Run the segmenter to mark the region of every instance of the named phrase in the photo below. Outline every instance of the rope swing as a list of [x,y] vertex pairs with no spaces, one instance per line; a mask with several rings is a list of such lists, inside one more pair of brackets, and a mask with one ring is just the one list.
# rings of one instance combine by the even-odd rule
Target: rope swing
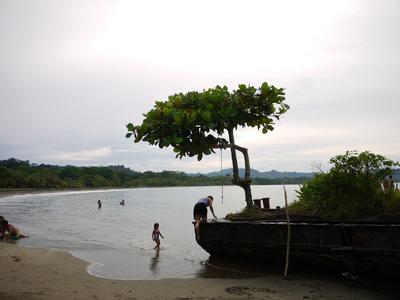
[[287,193],[284,182],[283,181],[283,186],[285,202],[286,211],[287,223],[287,238],[286,257],[284,274],[284,278],[287,278],[289,262],[290,248],[290,241],[291,233],[290,218],[288,204],[287,197]]
[[220,168],[221,184],[221,204],[223,204],[224,196],[224,183],[222,175],[223,168],[222,155],[222,148],[220,148]]

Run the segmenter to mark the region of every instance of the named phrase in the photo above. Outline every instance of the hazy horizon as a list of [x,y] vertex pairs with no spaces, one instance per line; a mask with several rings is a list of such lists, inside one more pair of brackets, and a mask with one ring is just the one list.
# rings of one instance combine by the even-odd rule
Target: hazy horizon
[[[80,166],[69,164],[61,165],[63,164],[50,164],[32,161],[28,159],[21,159],[13,157],[9,157],[11,158],[3,159],[1,160],[14,159],[22,161],[29,161],[30,164],[41,165],[41,164],[48,165],[52,165],[62,167],[70,166],[79,167],[104,167],[123,166],[129,168],[133,171],[140,172],[148,172],[146,171],[155,172],[171,171],[176,172],[183,172],[189,174],[198,174],[196,173],[205,174],[212,173],[221,171],[220,170],[220,169],[207,170],[200,172],[187,172],[179,170],[168,169],[156,171],[154,170],[147,170],[141,171],[135,170],[129,167],[122,164],[102,165],[94,165]],[[253,170],[264,173],[264,172],[277,171],[283,173],[283,172],[294,173],[311,173],[316,171],[304,172],[300,171],[282,170],[271,169],[267,170],[262,170],[254,168],[250,169]],[[233,168],[231,167],[225,167],[227,168],[223,168],[223,170],[228,170]],[[240,170],[244,170],[244,168],[239,168]]]

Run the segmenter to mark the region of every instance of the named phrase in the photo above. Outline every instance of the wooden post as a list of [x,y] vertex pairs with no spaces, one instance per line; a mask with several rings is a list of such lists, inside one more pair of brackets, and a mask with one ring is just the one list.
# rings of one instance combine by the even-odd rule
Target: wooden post
[[284,183],[283,184],[284,195],[285,201],[286,210],[287,224],[287,228],[288,232],[287,237],[286,259],[284,275],[284,278],[287,278],[287,275],[289,263],[290,245],[290,233],[291,235],[290,226],[290,219],[288,207],[287,194],[286,189]]

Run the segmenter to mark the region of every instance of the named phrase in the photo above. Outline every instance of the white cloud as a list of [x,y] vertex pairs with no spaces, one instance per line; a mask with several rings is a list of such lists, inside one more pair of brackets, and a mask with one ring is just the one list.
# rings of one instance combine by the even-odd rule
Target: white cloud
[[[44,0],[39,3],[21,0],[1,2],[0,7],[0,41],[0,83],[2,116],[0,120],[0,159],[15,157],[41,163],[101,164],[125,164],[137,170],[163,170],[206,171],[220,167],[218,155],[204,158],[201,162],[191,158],[175,159],[172,150],[148,146],[145,142],[127,145],[124,124],[141,122],[143,114],[153,106],[155,100],[166,100],[169,94],[212,87],[218,84],[234,88],[240,83],[259,85],[263,80],[286,89],[290,110],[276,125],[275,131],[264,135],[256,130],[239,130],[235,141],[250,150],[252,168],[306,171],[312,161],[326,161],[332,156],[349,149],[371,150],[400,160],[400,150],[397,135],[400,89],[400,37],[397,33],[400,17],[400,1],[347,0],[335,1],[306,0],[302,1],[243,0],[165,1],[60,1]],[[225,166],[230,167],[230,158],[224,155]]]
[[74,152],[59,152],[45,156],[43,159],[47,159],[54,160],[70,162],[77,161],[93,161],[97,159],[106,157],[111,155],[112,153],[111,148],[109,147],[103,147],[101,148],[94,149],[88,150],[82,150]]

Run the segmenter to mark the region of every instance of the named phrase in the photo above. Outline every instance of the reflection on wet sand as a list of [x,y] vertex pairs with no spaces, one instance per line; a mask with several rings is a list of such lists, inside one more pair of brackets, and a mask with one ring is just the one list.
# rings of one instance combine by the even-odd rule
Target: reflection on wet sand
[[158,266],[159,260],[160,249],[156,249],[155,255],[151,258],[150,265],[150,270],[154,273],[152,274],[156,274],[160,271],[159,270]]
[[250,278],[267,276],[280,274],[280,270],[277,270],[275,266],[268,265],[262,262],[248,261],[244,264],[243,261],[237,261],[227,258],[226,259],[222,258],[209,257],[209,259],[201,262],[201,266],[195,274],[195,277],[200,278],[230,278],[234,279],[239,278]]

